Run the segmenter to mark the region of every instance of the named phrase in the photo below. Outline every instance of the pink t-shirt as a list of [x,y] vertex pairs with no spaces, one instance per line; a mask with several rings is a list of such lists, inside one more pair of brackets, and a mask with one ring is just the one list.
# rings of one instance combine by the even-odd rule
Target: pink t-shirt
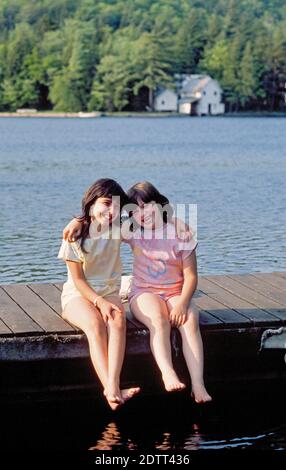
[[130,244],[133,251],[134,258],[133,265],[133,279],[131,287],[130,298],[140,290],[162,294],[180,293],[184,282],[183,273],[183,260],[188,257],[197,246],[196,240],[192,237],[189,242],[184,242],[177,237],[174,224],[168,223],[155,230],[145,230],[143,235],[140,228],[134,233],[131,239],[125,241]]

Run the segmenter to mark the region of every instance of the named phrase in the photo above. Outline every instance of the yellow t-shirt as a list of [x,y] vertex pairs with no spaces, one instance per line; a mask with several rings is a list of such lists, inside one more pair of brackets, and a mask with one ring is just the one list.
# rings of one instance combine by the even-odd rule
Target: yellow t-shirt
[[[80,240],[70,242],[63,240],[57,257],[66,261],[82,262],[85,277],[90,286],[95,289],[99,295],[104,296],[119,293],[120,285],[121,281],[122,267],[120,256],[120,246],[121,242],[120,227],[116,232],[111,235],[111,231],[106,232],[96,237],[87,238],[84,243],[84,247],[87,252],[86,254],[80,247]],[[82,296],[74,284],[69,268],[68,269],[68,279],[64,284],[61,299],[63,309],[70,300],[76,297]]]

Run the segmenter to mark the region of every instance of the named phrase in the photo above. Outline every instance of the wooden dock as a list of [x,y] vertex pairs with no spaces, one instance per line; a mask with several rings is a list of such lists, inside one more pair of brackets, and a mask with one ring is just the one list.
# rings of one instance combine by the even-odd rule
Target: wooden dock
[[[247,380],[257,378],[278,378],[285,377],[286,369],[281,351],[277,359],[262,357],[259,352],[262,334],[266,330],[286,326],[286,272],[273,272],[236,275],[213,275],[200,277],[195,299],[200,312],[200,322],[204,343],[206,363],[206,380],[210,382],[215,381]],[[6,377],[1,387],[0,394],[23,388],[56,387],[81,386],[94,384],[94,374],[89,359],[88,346],[85,335],[61,318],[60,296],[62,285],[49,283],[41,284],[30,284],[4,285],[0,286],[0,363],[1,377]],[[142,365],[152,363],[149,345],[149,334],[142,324],[130,318],[127,302],[125,304],[128,316],[127,346],[123,377],[124,381],[140,380],[144,382],[146,367]],[[178,333],[175,329],[172,333],[172,341],[175,362],[185,375],[181,357],[181,345]]]

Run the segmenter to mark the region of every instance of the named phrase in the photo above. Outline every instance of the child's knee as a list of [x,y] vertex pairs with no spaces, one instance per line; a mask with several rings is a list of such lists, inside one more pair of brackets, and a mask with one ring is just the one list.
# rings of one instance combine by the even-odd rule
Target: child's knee
[[161,314],[157,314],[159,315],[154,315],[152,319],[152,326],[157,330],[169,330],[170,328],[170,324],[169,319],[165,316]]
[[126,317],[124,313],[125,312],[118,313],[120,312],[112,312],[114,313],[113,320],[110,324],[110,326],[112,326],[119,330],[120,330],[124,331],[126,327]]

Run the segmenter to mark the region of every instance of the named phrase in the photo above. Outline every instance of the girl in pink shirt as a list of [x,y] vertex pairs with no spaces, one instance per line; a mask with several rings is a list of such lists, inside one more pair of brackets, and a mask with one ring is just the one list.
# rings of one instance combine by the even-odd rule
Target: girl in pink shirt
[[192,298],[197,286],[197,270],[195,249],[198,243],[192,238],[186,243],[178,238],[174,224],[168,222],[172,217],[168,199],[164,196],[149,182],[144,182],[133,185],[127,193],[130,202],[137,205],[132,215],[135,227],[132,234],[124,238],[130,245],[134,254],[133,273],[133,279],[129,297],[130,307],[134,316],[150,330],[150,344],[152,352],[162,374],[162,378],[167,391],[178,391],[185,388],[185,384],[180,381],[173,367],[171,353],[170,331],[172,326],[178,328],[182,338],[183,352],[190,375],[192,384],[192,395],[197,403],[209,402],[211,398],[205,388],[203,377],[203,347],[199,324],[199,313]]

